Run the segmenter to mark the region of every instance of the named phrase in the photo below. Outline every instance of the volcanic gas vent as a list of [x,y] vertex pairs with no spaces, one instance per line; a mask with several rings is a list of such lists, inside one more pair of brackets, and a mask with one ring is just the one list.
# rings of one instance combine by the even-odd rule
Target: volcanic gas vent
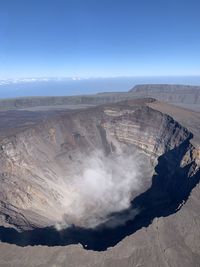
[[[195,159],[196,149],[189,143],[192,135],[183,127],[170,117],[148,107],[145,103],[138,100],[94,108],[82,111],[62,112],[30,127],[20,127],[9,137],[1,139],[0,163],[1,177],[0,193],[1,207],[1,226],[15,228],[23,233],[11,233],[15,241],[7,239],[9,229],[1,228],[1,240],[26,245],[24,236],[39,233],[40,239],[29,238],[31,244],[43,244],[54,245],[76,243],[87,244],[89,248],[100,250],[114,244],[127,235],[148,224],[154,217],[163,216],[161,211],[165,210],[166,214],[173,212],[188,195],[190,191],[197,181],[199,169]],[[95,237],[99,240],[98,247],[94,247],[95,241]],[[56,230],[62,231],[62,241]],[[106,239],[110,234],[116,237]],[[101,235],[102,231],[107,233]],[[45,237],[47,233],[49,238]]]

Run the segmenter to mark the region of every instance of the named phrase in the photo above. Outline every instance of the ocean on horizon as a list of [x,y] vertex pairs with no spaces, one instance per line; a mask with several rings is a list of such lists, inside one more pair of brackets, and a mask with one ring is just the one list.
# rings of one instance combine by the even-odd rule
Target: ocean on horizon
[[179,84],[196,85],[200,85],[200,76],[177,77],[125,77],[107,78],[73,79],[75,78],[53,79],[29,79],[19,80],[14,82],[11,80],[0,80],[0,98],[12,98],[16,97],[37,96],[63,96],[92,94],[106,92],[127,92],[137,84],[146,84],[150,83]]

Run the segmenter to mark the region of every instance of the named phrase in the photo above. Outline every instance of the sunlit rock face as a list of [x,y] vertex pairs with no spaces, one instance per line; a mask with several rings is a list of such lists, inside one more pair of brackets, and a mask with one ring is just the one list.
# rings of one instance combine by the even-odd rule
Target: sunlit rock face
[[173,148],[177,146],[185,140],[188,136],[188,131],[182,127],[170,117],[162,114],[147,107],[144,107],[136,109],[126,111],[122,114],[119,112],[114,113],[110,110],[104,111],[112,117],[112,119],[108,119],[108,121],[104,126],[109,135],[113,137],[117,140],[122,143],[126,143],[135,145],[143,150],[151,156],[157,157],[161,155],[168,150]]
[[[1,137],[0,158],[0,168],[1,174],[0,195],[1,225],[15,227],[22,230],[54,225],[58,230],[72,225],[88,228],[93,228],[103,223],[108,223],[108,227],[113,227],[117,224],[123,224],[126,219],[115,222],[111,220],[112,214],[128,209],[132,200],[151,185],[151,179],[159,156],[180,146],[191,138],[191,134],[183,127],[168,116],[148,107],[145,103],[153,100],[146,100],[128,101],[111,105],[106,105],[85,110],[59,113],[55,116],[50,116],[27,127],[26,122],[12,135],[9,128],[9,137]],[[188,173],[188,177],[197,170],[198,166],[195,162],[195,148],[190,145],[184,153],[182,165],[191,165]],[[136,210],[130,215],[134,217],[140,210]],[[173,167],[173,162],[169,159],[168,164]]]

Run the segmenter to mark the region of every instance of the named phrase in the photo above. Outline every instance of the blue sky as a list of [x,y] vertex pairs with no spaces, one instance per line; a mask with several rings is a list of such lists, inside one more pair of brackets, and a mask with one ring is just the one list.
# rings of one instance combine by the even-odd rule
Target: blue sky
[[200,75],[200,0],[195,0],[0,0],[0,78],[37,77],[69,77],[73,76],[92,77],[137,76],[182,75]]

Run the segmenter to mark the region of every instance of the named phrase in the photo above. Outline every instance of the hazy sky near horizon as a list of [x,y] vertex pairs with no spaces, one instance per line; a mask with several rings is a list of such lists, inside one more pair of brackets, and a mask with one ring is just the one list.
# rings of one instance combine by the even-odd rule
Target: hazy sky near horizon
[[194,0],[65,0],[0,0],[0,78],[37,77],[69,77],[73,76],[90,77],[130,76],[189,75],[200,75],[200,0]]

